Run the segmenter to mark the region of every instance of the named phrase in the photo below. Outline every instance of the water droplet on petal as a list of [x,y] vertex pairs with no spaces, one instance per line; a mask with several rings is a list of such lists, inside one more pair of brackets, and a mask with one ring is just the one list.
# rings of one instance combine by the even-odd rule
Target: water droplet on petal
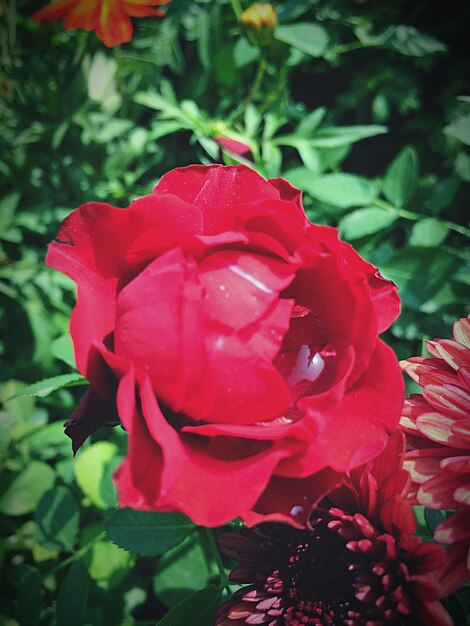
[[295,517],[304,513],[304,507],[303,507],[299,505],[294,505],[290,511],[290,514]]
[[305,380],[313,383],[320,375],[325,367],[325,362],[318,352],[311,356],[311,348],[307,345],[302,345],[298,352],[295,365],[288,377],[288,383],[293,386],[300,381]]

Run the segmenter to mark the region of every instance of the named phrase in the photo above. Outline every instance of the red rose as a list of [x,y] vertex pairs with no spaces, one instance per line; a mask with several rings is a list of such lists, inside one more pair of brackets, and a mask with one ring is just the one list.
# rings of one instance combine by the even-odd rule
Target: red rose
[[151,195],[136,200],[125,210],[102,203],[88,203],[67,217],[48,253],[47,264],[70,275],[78,284],[77,302],[70,325],[78,367],[92,385],[68,425],[76,449],[91,431],[118,415],[129,436],[128,452],[115,477],[120,505],[141,509],[180,510],[200,524],[218,526],[239,515],[250,525],[267,519],[304,523],[313,505],[349,470],[373,458],[384,448],[389,432],[397,427],[403,401],[403,381],[395,355],[377,336],[398,316],[399,301],[394,284],[385,280],[348,245],[338,240],[336,229],[312,225],[304,214],[299,191],[280,178],[266,181],[247,167],[212,166],[177,168],[163,177]]

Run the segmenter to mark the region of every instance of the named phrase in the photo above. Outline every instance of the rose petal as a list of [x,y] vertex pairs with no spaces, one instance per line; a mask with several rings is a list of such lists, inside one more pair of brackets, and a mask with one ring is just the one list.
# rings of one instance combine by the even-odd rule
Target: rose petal
[[[281,446],[272,445],[269,449],[240,460],[225,461],[212,457],[205,452],[206,443],[203,438],[182,434],[169,425],[159,408],[148,378],[142,385],[140,394],[143,415],[147,424],[148,434],[140,430],[128,433],[130,442],[134,439],[135,447],[134,474],[129,463],[119,475],[121,485],[130,484],[136,487],[128,492],[118,484],[120,506],[141,507],[144,496],[147,508],[163,510],[177,510],[189,514],[194,523],[211,527],[223,525],[244,511],[249,511],[264,490],[278,461],[290,453],[290,446],[285,444]],[[164,463],[160,472],[155,476],[139,458],[139,449],[148,439],[162,451]],[[217,498],[201,497],[201,485],[210,493],[217,494]],[[159,493],[152,489],[153,481],[160,481]],[[136,482],[136,470],[144,481],[139,486]]]
[[[399,370],[396,366],[396,358],[392,350],[383,343],[379,341],[370,361],[369,366],[361,380],[347,392],[337,410],[319,428],[320,433],[315,443],[316,453],[316,464],[320,466],[329,466],[338,471],[347,471],[377,455],[384,446],[387,439],[387,432],[396,428],[403,399],[404,384]],[[395,391],[386,404],[382,403],[383,391],[381,381],[386,379]],[[334,450],[334,455],[330,454]]]
[[233,221],[233,207],[245,203],[252,203],[254,196],[260,201],[264,199],[279,199],[279,194],[277,190],[254,171],[244,166],[229,167],[220,165],[204,166],[195,165],[176,169],[164,175],[154,189],[153,193],[158,194],[169,193],[199,208],[204,216],[204,234],[214,234],[230,227]]
[[273,477],[252,509],[241,516],[244,522],[249,526],[265,522],[271,521],[288,523],[298,527],[304,527],[313,508],[321,498],[328,494],[331,490],[341,482],[342,475],[328,468],[326,468],[311,477],[303,479],[285,478],[274,476]]

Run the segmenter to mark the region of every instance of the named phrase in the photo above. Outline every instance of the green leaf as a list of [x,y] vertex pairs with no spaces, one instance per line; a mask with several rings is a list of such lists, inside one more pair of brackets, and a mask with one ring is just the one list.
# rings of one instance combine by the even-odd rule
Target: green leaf
[[194,533],[177,546],[168,551],[159,559],[153,581],[154,592],[168,608],[172,608],[183,600],[191,593],[196,591],[202,586],[208,585],[210,578],[217,574],[217,568],[213,560],[208,560],[198,533]]
[[470,182],[470,156],[469,156],[463,152],[459,152],[456,157],[455,162],[455,171],[460,178],[466,182]]
[[44,460],[48,460],[57,457],[58,455],[65,456],[69,455],[71,447],[69,438],[64,435],[64,427],[62,422],[52,422],[43,426],[28,436],[27,441],[29,449],[33,456],[38,456]]
[[416,222],[413,226],[411,232],[409,243],[413,246],[434,247],[440,245],[445,239],[448,233],[448,229],[446,225],[439,220],[434,218],[426,218]]
[[87,570],[81,561],[77,561],[73,563],[59,589],[57,597],[56,610],[56,618],[57,626],[83,626],[88,599],[89,585]]
[[319,156],[318,151],[306,142],[304,143],[298,143],[297,148],[300,157],[303,163],[308,169],[312,173],[316,174],[320,173],[321,169],[321,164]]
[[309,113],[303,117],[298,126],[296,130],[296,134],[303,137],[308,137],[315,131],[326,115],[326,111],[325,107],[320,107]]
[[387,127],[379,125],[358,125],[356,126],[349,126],[321,128],[316,131],[312,139],[309,140],[310,145],[319,148],[331,148],[348,145],[364,139],[383,134],[387,132]]
[[358,209],[348,214],[341,219],[339,226],[341,236],[348,240],[352,240],[375,233],[386,228],[395,222],[399,215],[376,207],[367,207]]
[[316,24],[303,22],[299,22],[294,24],[282,25],[277,28],[274,35],[276,39],[292,46],[303,52],[315,57],[321,56],[327,47],[329,38],[326,30],[322,27]]
[[12,223],[14,219],[16,210],[18,206],[21,195],[19,192],[13,192],[0,200],[0,232],[4,231],[9,228]]
[[107,472],[107,468],[111,463],[115,463],[119,456],[117,446],[110,442],[102,441],[96,443],[85,449],[80,451],[76,458],[75,467],[75,474],[77,482],[83,492],[91,501],[97,507],[103,509],[109,508],[115,505],[115,497],[113,503],[104,497],[105,490],[102,484],[106,478],[109,482],[111,479]]
[[37,569],[27,564],[21,564],[17,573],[17,577],[16,581],[18,593],[17,599],[18,603],[18,620],[21,626],[36,626],[39,624],[43,602],[41,589],[42,585],[41,581],[41,577]]
[[412,26],[408,25],[399,24],[388,27],[383,33],[376,35],[371,35],[363,28],[356,28],[355,33],[361,42],[368,46],[377,46],[395,50],[407,56],[421,57],[441,52],[447,52],[447,46],[433,37],[420,31]]
[[44,494],[34,514],[34,520],[36,524],[36,539],[45,549],[60,552],[65,550],[72,551],[75,544],[78,530],[79,518],[79,512],[76,503],[69,490],[62,486],[58,486]]
[[388,200],[394,205],[401,208],[406,205],[411,198],[415,189],[417,178],[417,156],[413,147],[405,147],[392,162],[386,171],[384,179],[383,188],[384,193]]
[[84,562],[88,567],[88,571],[90,576],[100,588],[107,590],[112,589],[120,583],[133,567],[134,563],[134,557],[127,551],[108,541],[100,541],[93,544],[92,548],[84,558]]
[[466,114],[458,118],[448,125],[443,129],[446,134],[456,139],[466,145],[470,145],[470,114]]
[[51,346],[51,351],[54,357],[62,361],[74,369],[76,369],[76,365],[74,355],[74,351],[72,341],[69,333],[66,333],[55,339]]
[[314,176],[310,170],[305,167],[298,167],[287,170],[283,174],[284,178],[294,186],[302,190],[302,191],[306,191],[306,185],[308,185],[308,180],[314,178]]
[[162,620],[158,622],[158,626],[208,626],[214,623],[215,614],[220,603],[221,591],[221,587],[211,587],[197,592],[191,595],[180,604],[170,611]]
[[170,513],[139,511],[127,508],[114,511],[105,522],[106,533],[111,540],[119,546],[134,553],[146,556],[158,555],[177,545],[190,533],[194,530],[195,526],[186,516],[178,513]]
[[397,284],[399,288],[399,293],[404,304],[412,309],[420,311],[427,302],[431,300],[450,279],[453,274],[462,264],[462,260],[456,255],[443,249],[427,248],[414,248],[410,247],[395,254],[384,263],[379,265],[379,269],[384,276]]
[[304,189],[312,196],[318,200],[340,208],[346,208],[363,205],[371,203],[378,194],[378,186],[375,182],[359,176],[343,173],[331,173],[318,178],[314,178],[304,183]]
[[31,396],[40,397],[45,397],[62,388],[75,386],[88,385],[89,383],[86,378],[77,373],[73,373],[69,374],[64,374],[45,379],[23,388],[22,390],[9,398],[9,400]]
[[450,176],[437,181],[432,190],[431,194],[424,204],[427,208],[431,210],[433,214],[438,214],[444,209],[451,205],[461,185],[460,180],[455,176]]
[[444,511],[425,508],[424,511],[424,517],[428,528],[432,536],[437,526],[446,520],[446,516]]
[[235,44],[234,49],[234,60],[236,67],[240,68],[245,66],[249,64],[258,58],[259,54],[259,49],[251,45],[245,37],[241,37]]
[[51,488],[55,480],[55,473],[47,464],[36,460],[31,460],[22,472],[14,478],[13,482],[9,486],[0,498],[0,511],[5,514],[14,516],[21,515],[34,511],[43,495]]

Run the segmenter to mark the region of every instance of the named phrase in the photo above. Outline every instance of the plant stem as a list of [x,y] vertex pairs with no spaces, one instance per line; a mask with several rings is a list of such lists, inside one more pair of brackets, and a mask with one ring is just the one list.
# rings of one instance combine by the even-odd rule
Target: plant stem
[[201,529],[206,537],[209,548],[213,558],[217,565],[220,581],[222,585],[225,589],[230,597],[232,593],[226,573],[222,560],[213,532],[210,528],[202,527]]
[[368,45],[359,41],[355,41],[357,42],[352,42],[348,44],[339,45],[335,47],[331,50],[332,53],[337,54],[347,53],[348,52],[369,47]]
[[238,107],[230,117],[233,119],[237,119],[242,117],[246,110],[248,106],[252,103],[256,96],[261,86],[266,70],[266,63],[264,58],[261,54],[258,60],[258,64],[256,74],[254,80],[250,89],[242,104]]
[[240,2],[240,0],[230,0],[231,5],[237,20],[238,21],[239,21],[242,13],[242,8]]
[[[377,197],[373,202],[375,206],[394,213],[403,218],[413,221],[417,221],[428,217],[414,212],[399,208]],[[446,226],[450,230],[457,232],[463,236],[470,237],[470,229],[463,226],[447,220],[440,220],[442,224]]]
[[95,536],[91,541],[68,557],[43,575],[43,579],[55,574],[63,568],[79,559],[87,553],[92,547],[95,543],[102,540],[106,538],[106,534],[104,531]]

